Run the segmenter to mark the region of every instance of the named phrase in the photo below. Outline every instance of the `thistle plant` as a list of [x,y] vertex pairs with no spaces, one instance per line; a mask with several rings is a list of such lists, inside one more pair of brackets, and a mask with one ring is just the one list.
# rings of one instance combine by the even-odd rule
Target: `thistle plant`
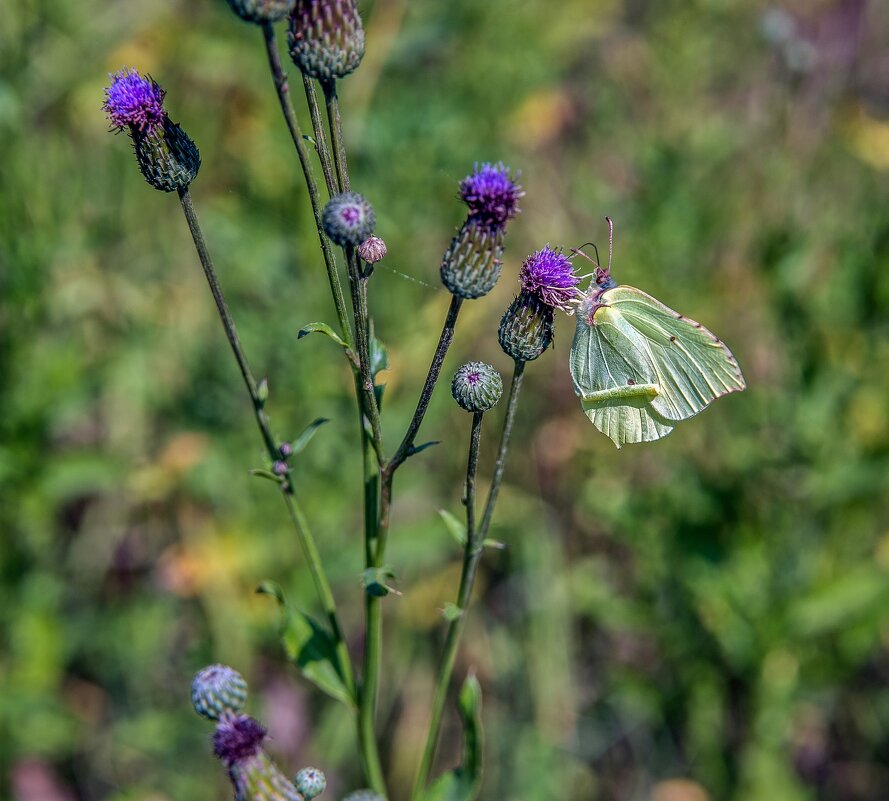
[[[507,226],[518,216],[524,190],[504,163],[477,163],[456,189],[467,215],[446,247],[439,268],[440,279],[452,298],[413,413],[396,447],[388,451],[383,439],[383,389],[376,380],[386,357],[367,303],[376,266],[388,254],[371,201],[351,186],[336,84],[359,68],[366,44],[363,27],[354,0],[227,0],[238,18],[260,28],[273,85],[308,193],[337,323],[309,323],[299,334],[324,333],[338,344],[354,385],[358,444],[363,457],[364,561],[363,573],[364,649],[357,661],[350,652],[321,556],[290,468],[323,421],[316,421],[292,442],[278,439],[269,416],[269,383],[255,379],[199,223],[190,188],[202,164],[195,143],[167,114],[165,90],[153,79],[127,67],[112,75],[103,106],[113,129],[130,135],[141,172],[150,185],[163,192],[176,192],[222,326],[240,373],[267,457],[267,464],[253,472],[276,485],[310,571],[325,620],[318,622],[289,605],[278,585],[266,581],[259,589],[276,597],[283,611],[285,649],[307,678],[350,709],[354,722],[358,757],[367,788],[353,792],[343,801],[379,801],[389,796],[376,717],[384,657],[382,605],[390,600],[393,571],[385,562],[396,472],[431,443],[416,442],[442,371],[463,303],[488,295],[502,275]],[[696,411],[724,392],[744,387],[734,360],[734,382],[716,367],[725,347],[697,324],[691,327],[712,337],[706,354],[674,316],[670,326],[636,297],[626,298],[599,263],[585,292],[573,260],[582,250],[564,251],[546,246],[526,257],[518,274],[519,291],[501,318],[496,336],[513,369],[503,414],[497,410],[504,386],[499,372],[492,365],[471,360],[454,372],[450,390],[456,403],[471,415],[463,492],[466,520],[457,526],[464,557],[455,598],[444,607],[447,628],[431,704],[429,729],[411,793],[411,801],[473,801],[481,787],[482,746],[480,685],[472,674],[462,680],[457,703],[465,737],[462,764],[433,778],[432,770],[461,638],[504,476],[525,368],[551,348],[556,310],[578,318],[571,370],[586,413],[610,435],[635,420],[627,409],[646,412],[661,429],[671,428],[684,410],[660,403],[678,394]],[[327,783],[322,770],[304,767],[289,781],[264,751],[265,728],[245,712],[246,682],[231,668],[215,664],[199,672],[192,683],[192,703],[199,715],[215,723],[214,751],[231,777],[236,799],[311,799],[323,794]],[[301,130],[278,49],[275,24],[286,17],[289,55],[300,74],[312,129],[310,139]],[[498,450],[484,503],[476,503],[483,421],[492,414],[500,417]],[[596,363],[592,346],[622,356],[626,381],[612,387],[607,364]],[[661,352],[663,334],[691,355],[696,367]],[[614,441],[634,441],[631,433]],[[306,669],[321,661],[324,670]],[[320,167],[323,190],[315,177]]]

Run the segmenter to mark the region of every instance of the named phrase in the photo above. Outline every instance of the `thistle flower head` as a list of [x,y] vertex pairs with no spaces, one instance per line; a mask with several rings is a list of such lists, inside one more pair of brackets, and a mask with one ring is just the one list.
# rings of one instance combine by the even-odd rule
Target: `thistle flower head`
[[130,129],[147,135],[152,133],[161,126],[166,116],[163,103],[165,92],[153,79],[141,75],[135,69],[126,68],[110,75],[111,83],[105,90],[105,99],[103,107],[114,129]]
[[341,246],[358,246],[372,234],[376,221],[373,209],[368,200],[358,193],[346,192],[335,196],[330,199],[323,210],[322,219],[323,228],[333,242]]
[[359,65],[365,51],[365,35],[361,19],[358,13],[355,0],[297,0],[291,13],[288,40],[292,60],[304,75],[326,82],[332,82],[353,72]]
[[524,193],[520,185],[511,177],[509,168],[501,163],[494,164],[484,163],[475,165],[474,171],[461,182],[459,192],[460,199],[469,207],[470,215],[494,229],[502,229],[509,219],[513,218],[520,211],[518,203]]
[[256,755],[261,751],[263,742],[267,733],[266,729],[254,719],[247,715],[238,715],[224,718],[220,720],[213,738],[214,753],[218,758],[229,766],[248,759]]
[[562,251],[547,246],[529,256],[522,265],[519,276],[523,292],[535,293],[546,305],[568,312],[573,310],[572,302],[579,298],[579,292],[576,288],[580,281],[569,258]]
[[247,685],[241,674],[226,665],[215,664],[204,668],[195,675],[191,687],[191,698],[194,709],[199,715],[210,720],[218,720],[227,713],[237,713],[243,708],[247,695]]
[[306,767],[297,772],[294,783],[298,792],[303,795],[306,801],[310,801],[324,791],[327,785],[326,775],[318,769],[313,767]]
[[469,362],[460,367],[453,377],[452,384],[452,395],[460,407],[467,411],[475,413],[487,411],[497,403],[502,395],[503,387],[501,376],[492,366],[482,362]]

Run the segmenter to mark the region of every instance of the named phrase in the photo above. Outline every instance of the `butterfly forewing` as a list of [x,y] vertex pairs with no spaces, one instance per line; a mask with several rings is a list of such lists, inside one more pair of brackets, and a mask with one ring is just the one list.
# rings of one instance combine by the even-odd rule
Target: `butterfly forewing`
[[[632,329],[647,352],[646,362],[653,364],[661,391],[651,402],[652,409],[670,421],[679,421],[695,415],[717,398],[731,392],[743,390],[746,385],[737,363],[730,351],[714,334],[700,324],[681,315],[640,290],[627,286],[619,286],[604,293],[601,300],[624,325]],[[599,310],[594,318],[597,325],[604,310]]]

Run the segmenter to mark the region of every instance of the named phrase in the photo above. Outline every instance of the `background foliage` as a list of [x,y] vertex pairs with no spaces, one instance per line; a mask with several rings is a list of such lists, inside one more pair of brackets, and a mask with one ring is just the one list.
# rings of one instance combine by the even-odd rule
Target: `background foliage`
[[[751,385],[656,444],[616,450],[581,415],[566,368],[573,321],[559,319],[555,349],[529,368],[515,451],[492,533],[509,547],[488,557],[456,676],[474,668],[484,688],[488,757],[484,799],[878,800],[889,785],[889,324],[889,12],[868,0],[800,0],[773,7],[748,0],[501,0],[436,3],[378,0],[361,4],[368,24],[368,58],[342,88],[354,184],[374,201],[390,257],[374,279],[371,304],[390,354],[385,435],[391,445],[404,428],[448,301],[437,287],[437,263],[461,214],[455,185],[476,160],[502,160],[521,169],[528,197],[510,234],[504,276],[493,294],[466,307],[446,370],[471,356],[507,366],[494,337],[523,255],[542,245],[603,241],[605,213],[617,220],[616,275],[713,327],[733,347]],[[251,360],[270,379],[272,419],[285,437],[320,415],[332,418],[305,453],[296,476],[352,633],[360,630],[360,504],[350,381],[335,347],[322,338],[295,339],[303,323],[333,317],[299,173],[266,72],[259,31],[237,21],[221,0],[22,0],[4,6],[0,37],[0,642],[0,795],[22,801],[215,799],[229,792],[186,695],[192,672],[209,661],[228,661],[251,680],[253,711],[271,727],[272,749],[291,770],[311,762],[329,772],[333,799],[358,781],[353,732],[342,711],[295,677],[277,645],[275,604],[252,591],[269,577],[311,609],[312,589],[272,486],[247,475],[263,462],[258,437],[175,200],[143,185],[124,137],[110,137],[99,107],[107,73],[125,64],[150,72],[168,89],[168,108],[199,144],[205,162],[193,192]],[[454,592],[459,556],[436,511],[457,509],[469,419],[439,390],[421,436],[445,440],[399,474],[391,554],[405,598],[386,599],[388,643],[381,727],[389,773],[402,793],[419,755],[442,620],[437,611]],[[441,765],[455,757],[460,741],[453,716]]]

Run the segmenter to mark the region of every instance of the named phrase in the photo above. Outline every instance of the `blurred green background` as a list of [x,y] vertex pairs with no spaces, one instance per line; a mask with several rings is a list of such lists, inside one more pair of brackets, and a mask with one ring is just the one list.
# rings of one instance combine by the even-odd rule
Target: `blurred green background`
[[[566,370],[573,320],[558,319],[555,349],[529,367],[514,448],[492,534],[509,546],[486,557],[456,676],[475,669],[484,689],[488,759],[483,798],[501,801],[881,800],[889,790],[889,9],[868,0],[660,0],[452,0],[448,3],[366,0],[367,57],[341,89],[354,186],[373,200],[390,255],[371,283],[372,308],[390,356],[384,432],[390,451],[404,429],[449,301],[436,280],[439,259],[462,215],[455,187],[476,160],[503,160],[523,173],[524,213],[511,225],[503,277],[492,295],[466,305],[445,372],[474,357],[511,369],[495,340],[523,255],[543,245],[605,241],[604,214],[616,219],[615,275],[713,328],[734,350],[750,384],[658,443],[616,450],[582,415]],[[253,711],[272,731],[270,748],[288,772],[312,763],[329,772],[332,801],[360,781],[349,716],[297,676],[278,647],[275,605],[252,591],[263,578],[276,579],[305,609],[316,610],[312,586],[273,486],[247,474],[264,463],[259,438],[175,199],[142,182],[125,136],[111,136],[100,108],[108,72],[129,65],[150,73],[168,89],[167,108],[198,142],[205,163],[192,192],[254,369],[269,378],[271,419],[281,437],[294,435],[315,416],[332,418],[300,460],[296,475],[357,654],[361,648],[361,516],[354,408],[342,358],[324,337],[295,340],[301,324],[334,318],[299,171],[272,91],[258,30],[237,20],[222,0],[17,0],[3,5],[0,46],[0,796],[23,801],[220,799],[231,792],[187,697],[191,673],[210,661],[227,661],[249,677]],[[458,512],[469,420],[440,388],[420,438],[444,440],[399,473],[390,557],[405,597],[385,600],[387,643],[380,728],[395,801],[403,798],[421,747],[443,622],[437,610],[454,595],[460,557],[436,510]],[[440,766],[452,765],[460,744],[456,719],[448,718]],[[496,413],[483,448],[484,477],[492,463]]]

